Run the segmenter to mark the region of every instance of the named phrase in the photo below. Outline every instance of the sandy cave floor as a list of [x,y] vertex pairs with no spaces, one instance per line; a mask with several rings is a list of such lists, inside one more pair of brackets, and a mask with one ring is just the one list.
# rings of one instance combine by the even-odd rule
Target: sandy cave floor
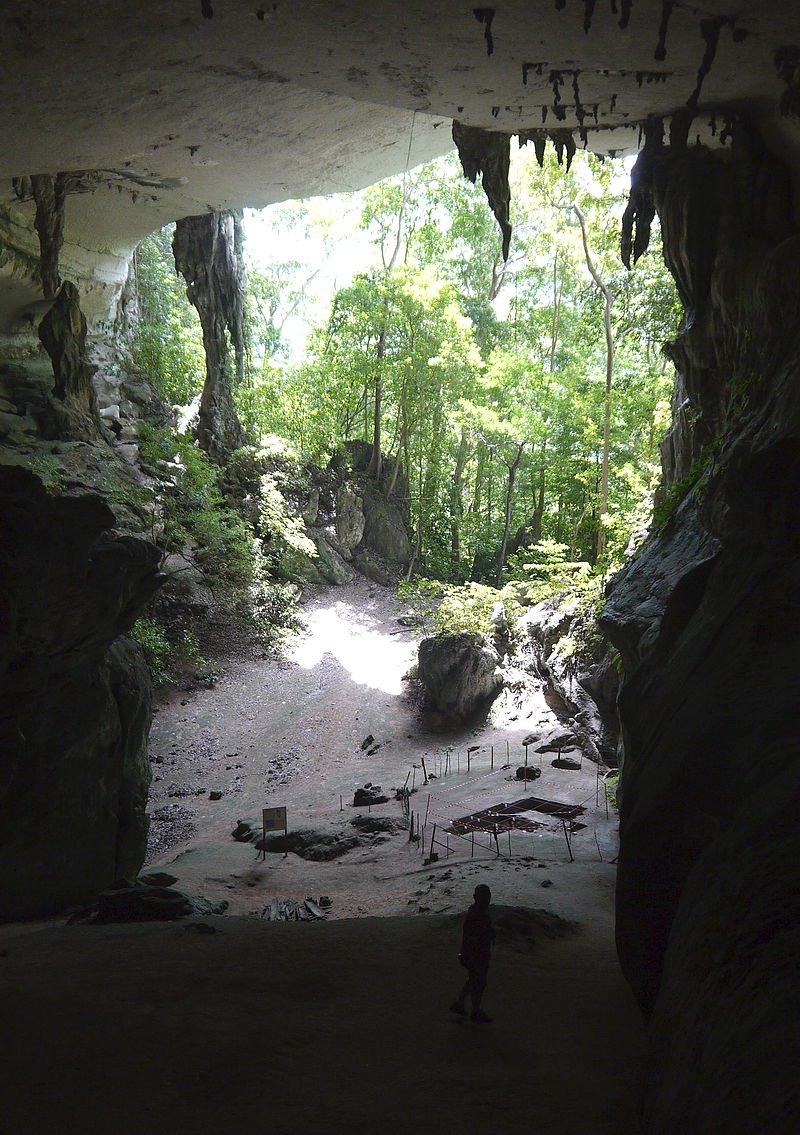
[[[212,688],[173,694],[159,706],[150,740],[154,771],[149,869],[170,871],[184,890],[230,903],[225,916],[179,923],[90,926],[49,922],[0,929],[5,1049],[0,1135],[12,1132],[215,1132],[254,1124],[277,1135],[522,1130],[633,1133],[643,1029],[631,995],[620,974],[612,940],[616,828],[592,763],[576,771],[552,767],[553,754],[528,754],[543,776],[525,785],[512,778],[524,758],[523,736],[559,727],[541,693],[519,705],[501,704],[483,728],[446,736],[425,732],[400,678],[416,655],[413,633],[395,621],[402,609],[389,590],[364,582],[318,593],[306,608],[310,630],[284,662],[232,657]],[[381,784],[389,797],[407,778],[416,788],[410,807],[427,819],[424,851],[406,833],[369,837],[341,858],[321,861],[258,851],[230,838],[237,820],[258,817],[263,806],[287,805],[290,831],[353,834],[353,790],[367,782]],[[495,1021],[481,1027],[462,1021],[447,1011],[464,975],[457,964],[460,918],[478,881],[491,885],[498,932],[485,1004]],[[472,845],[445,834],[438,862],[425,866],[431,835],[459,816],[533,795],[586,807],[569,856],[561,822],[536,812],[526,814],[543,825],[533,832],[499,836],[499,858],[485,833]],[[257,917],[272,901],[324,896],[332,901],[326,922],[274,923]],[[458,771],[423,784],[422,757],[429,772],[441,768],[447,746]],[[392,798],[370,812],[402,822],[401,805]],[[370,756],[360,746],[370,733],[379,748]],[[480,745],[466,772],[466,748]]]

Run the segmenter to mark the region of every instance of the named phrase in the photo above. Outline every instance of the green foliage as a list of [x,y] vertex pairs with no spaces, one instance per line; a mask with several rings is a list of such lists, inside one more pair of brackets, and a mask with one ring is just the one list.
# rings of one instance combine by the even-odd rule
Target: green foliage
[[252,592],[252,625],[257,638],[265,653],[279,653],[288,639],[302,628],[303,623],[300,614],[301,592],[295,585],[270,578],[266,565],[262,561],[256,574]]
[[132,636],[143,648],[153,681],[156,686],[163,686],[176,681],[189,672],[198,679],[208,681],[214,680],[217,672],[210,669],[207,660],[203,657],[193,633],[185,627],[169,629],[156,619],[148,617],[140,617],[133,625]]
[[524,584],[523,592],[528,602],[537,603],[557,593],[569,598],[587,599],[601,592],[601,582],[588,562],[571,560],[567,545],[548,540],[542,540],[534,545],[522,548],[509,558],[507,568],[509,581]]
[[64,469],[54,455],[40,451],[34,451],[28,459],[28,465],[32,473],[39,477],[45,489],[50,493],[62,492],[68,480]]
[[137,248],[134,261],[139,313],[132,344],[133,363],[147,374],[161,397],[169,404],[186,405],[201,391],[205,380],[205,357],[199,320],[186,295],[185,288],[176,272],[171,247],[171,239],[174,226],[167,226],[144,240]]
[[398,586],[397,595],[420,617],[423,633],[427,636],[434,634],[450,635],[465,632],[482,634],[488,636],[492,634],[492,614],[495,604],[503,601],[509,619],[516,617],[522,609],[509,589],[500,591],[490,586],[474,583],[468,583],[462,586],[446,584],[436,580],[419,578],[412,581],[404,581]]
[[221,600],[236,606],[252,581],[255,555],[252,533],[246,522],[225,500],[219,486],[217,470],[189,436],[140,423],[140,449],[143,462],[152,468],[159,481],[153,505],[152,536],[167,555],[177,552],[187,555],[204,576],[208,584]]
[[169,680],[171,671],[170,662],[172,649],[163,626],[151,618],[141,617],[134,624],[131,631],[132,637],[142,646],[155,685],[163,685]]
[[278,566],[282,553],[287,549],[314,557],[318,556],[316,547],[311,539],[306,535],[302,517],[290,511],[287,501],[279,489],[275,474],[266,473],[261,477],[260,500],[260,528],[262,539],[268,548],[273,563]]
[[651,529],[654,534],[660,534],[664,530],[680,504],[695,487],[702,489],[708,482],[715,468],[717,456],[722,446],[722,437],[720,436],[705,447],[700,456],[683,478],[669,486],[654,508]]

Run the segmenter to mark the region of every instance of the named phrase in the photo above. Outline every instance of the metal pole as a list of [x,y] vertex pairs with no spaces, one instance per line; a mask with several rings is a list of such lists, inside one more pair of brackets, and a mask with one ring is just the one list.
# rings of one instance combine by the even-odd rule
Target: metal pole
[[492,743],[491,750],[491,770],[493,770],[494,766],[494,747]]
[[431,795],[429,792],[426,807],[425,818],[424,823],[427,824],[428,817],[431,799]]
[[421,766],[423,771],[424,777],[424,784],[427,785],[428,783],[428,776],[425,764],[425,760],[424,755],[421,759]]

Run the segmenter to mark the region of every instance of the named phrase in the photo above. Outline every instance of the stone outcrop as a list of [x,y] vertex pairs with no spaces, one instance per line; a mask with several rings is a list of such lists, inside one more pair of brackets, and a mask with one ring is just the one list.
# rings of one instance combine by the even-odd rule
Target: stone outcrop
[[523,655],[530,659],[528,665],[545,683],[551,704],[557,704],[559,714],[568,721],[585,756],[594,761],[616,766],[618,757],[619,725],[616,709],[619,675],[609,656],[608,644],[599,639],[590,646],[579,647],[563,655],[558,649],[559,640],[576,633],[581,637],[580,620],[587,615],[570,603],[548,600],[535,605],[523,615],[518,624],[518,630],[524,637],[521,646]]
[[336,517],[335,524],[337,541],[351,552],[355,547],[359,545],[364,535],[365,521],[362,498],[347,485],[341,485],[338,489],[336,495]]
[[453,723],[467,720],[488,708],[503,686],[503,679],[499,667],[499,655],[482,635],[464,632],[459,634],[438,636],[421,641],[418,653],[418,677],[423,687],[425,709],[434,711]]
[[[224,462],[244,441],[244,434],[233,403],[232,388],[235,375],[241,378],[244,358],[244,298],[240,219],[232,214],[210,213],[187,217],[177,223],[173,240],[174,263],[187,282],[187,297],[197,310],[201,323],[206,361],[206,377],[199,410],[198,440],[202,448],[218,463]],[[229,358],[228,332],[234,349],[235,362]]]
[[411,546],[403,514],[398,506],[391,498],[387,500],[380,490],[365,485],[363,496],[364,525],[363,545],[368,549],[398,569],[407,568],[411,558]]
[[3,539],[0,561],[3,633],[0,645],[0,920],[42,915],[82,902],[120,877],[134,877],[142,863],[146,839],[145,807],[149,780],[147,745],[150,718],[149,679],[139,647],[129,641],[114,642],[129,626],[159,583],[157,549],[146,541],[113,532],[114,515],[98,495],[50,496],[35,475],[19,467],[0,467],[0,492]]
[[98,406],[86,353],[87,324],[80,308],[80,297],[74,284],[66,280],[60,288],[39,327],[39,338],[51,360],[54,377],[53,396],[65,406],[68,425],[67,436],[98,437]]
[[797,1045],[796,974],[791,961],[800,930],[795,864],[800,861],[800,839],[795,816],[800,797],[800,763],[793,707],[796,702],[800,541],[796,504],[800,459],[800,356],[797,332],[800,289],[800,243],[793,230],[784,169],[741,125],[729,150],[715,153],[652,140],[639,160],[637,209],[654,205],[661,217],[666,258],[676,277],[687,314],[682,331],[669,349],[680,370],[684,400],[663,455],[668,488],[660,509],[661,530],[611,585],[603,623],[623,657],[625,676],[619,702],[625,750],[621,792],[621,847],[617,888],[617,940],[622,965],[644,1011],[653,1018],[643,1127],[656,1135],[679,1132],[793,1131],[800,1122],[795,1070],[782,1057]]

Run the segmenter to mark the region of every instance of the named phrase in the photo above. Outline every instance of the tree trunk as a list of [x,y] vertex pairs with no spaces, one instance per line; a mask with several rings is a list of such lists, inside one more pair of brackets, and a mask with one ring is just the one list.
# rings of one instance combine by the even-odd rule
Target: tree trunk
[[543,515],[545,496],[545,470],[543,459],[540,468],[539,478],[538,497],[534,511],[532,529],[532,543],[538,543],[541,539],[542,533]]
[[463,511],[462,490],[462,480],[468,454],[468,434],[465,425],[462,429],[450,496],[451,561],[454,568],[460,560],[460,522]]
[[496,585],[499,589],[502,584],[502,576],[508,542],[514,487],[517,473],[525,443],[521,442],[518,447],[514,458],[509,468],[509,472],[506,495],[503,537],[497,565]]
[[376,366],[374,384],[373,437],[371,456],[367,474],[377,482],[380,476],[381,462],[381,426],[382,404],[382,363],[385,353],[385,345],[387,329],[386,324],[386,317],[388,306],[388,299],[385,304],[384,315],[384,320],[380,330],[376,353]]
[[583,213],[577,204],[573,204],[572,208],[580,224],[585,258],[588,270],[604,299],[604,325],[606,345],[606,368],[604,414],[602,466],[599,505],[597,551],[597,558],[601,559],[605,551],[605,531],[603,520],[607,512],[610,439],[614,353],[614,346],[611,322],[611,309],[615,298],[597,273],[589,251],[585,218]]

